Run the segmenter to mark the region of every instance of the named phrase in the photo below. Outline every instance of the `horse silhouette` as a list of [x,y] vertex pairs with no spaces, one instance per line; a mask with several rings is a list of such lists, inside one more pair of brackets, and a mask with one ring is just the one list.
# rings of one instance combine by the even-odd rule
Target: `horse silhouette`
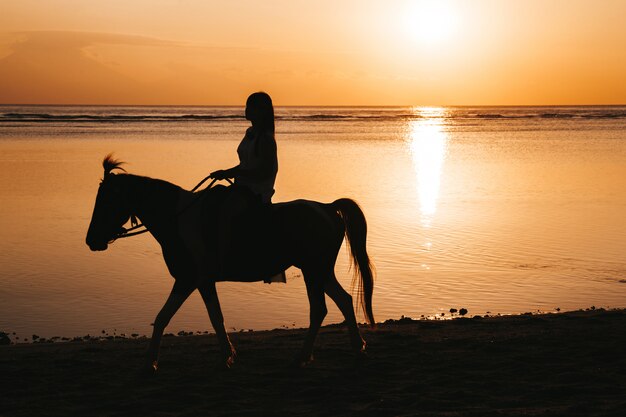
[[[170,273],[176,279],[171,292],[155,320],[148,352],[146,369],[153,372],[157,371],[159,348],[164,330],[175,313],[194,290],[198,289],[205,304],[220,346],[220,363],[228,368],[235,362],[236,352],[227,335],[216,289],[216,281],[254,282],[263,280],[294,265],[302,270],[310,306],[310,325],[302,348],[294,360],[297,365],[304,366],[311,362],[314,342],[319,329],[327,313],[325,293],[335,302],[345,318],[353,351],[359,356],[364,354],[366,344],[360,334],[355,315],[352,296],[337,281],[334,271],[337,256],[345,235],[349,244],[359,302],[370,325],[375,323],[372,310],[373,276],[372,266],[366,250],[367,223],[362,211],[354,200],[343,198],[328,204],[305,200],[299,200],[267,206],[253,207],[234,223],[232,244],[225,274],[218,266],[217,249],[217,232],[219,207],[230,187],[218,186],[197,192],[187,191],[167,181],[129,174],[120,167],[121,163],[108,156],[103,160],[104,176],[99,187],[86,241],[91,251],[101,251],[125,232],[124,225],[130,219],[139,218],[161,246],[164,259]],[[116,168],[125,172],[112,173]]]

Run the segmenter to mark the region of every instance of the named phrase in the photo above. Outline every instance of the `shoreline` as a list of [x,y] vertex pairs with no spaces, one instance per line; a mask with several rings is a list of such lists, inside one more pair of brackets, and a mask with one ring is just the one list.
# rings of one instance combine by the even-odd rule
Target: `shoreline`
[[62,343],[24,343],[0,346],[0,380],[5,398],[0,405],[0,416],[56,415],[129,416],[215,415],[219,416],[260,415],[352,415],[375,416],[400,415],[451,416],[584,415],[621,415],[626,407],[626,331],[626,309],[590,309],[570,312],[440,320],[416,320],[404,318],[382,322],[373,330],[361,327],[368,346],[369,360],[356,363],[350,352],[347,331],[340,323],[321,328],[315,349],[315,362],[304,370],[287,367],[303,341],[305,329],[273,330],[230,333],[239,359],[231,370],[216,370],[218,347],[213,334],[163,338],[159,374],[149,379],[139,377],[138,372],[147,339],[92,340]]
[[[123,332],[116,329],[104,329],[94,335],[90,333],[80,336],[61,336],[43,337],[33,333],[30,338],[21,336],[16,332],[0,330],[0,345],[43,344],[77,342],[86,342],[136,340],[149,340],[149,334],[144,334]],[[489,311],[482,315],[469,314],[468,310],[464,308],[457,309],[451,308],[449,312],[429,315],[421,315],[417,318],[401,315],[399,319],[389,318],[376,324],[392,324],[397,322],[446,321],[461,319],[474,319],[503,317],[560,314],[588,311],[599,311],[626,310],[626,307],[592,307],[563,311],[558,307],[551,311],[539,310],[521,313],[493,313]],[[240,329],[232,328],[227,334],[269,332],[283,330],[300,330],[304,331],[308,328],[282,325],[271,329],[254,329],[244,328]],[[214,335],[212,328],[208,330],[193,330],[165,331],[163,337],[181,337]],[[342,326],[343,322],[323,324],[322,328]],[[358,322],[360,328],[368,328],[367,324],[363,322]],[[9,342],[5,341],[8,336]]]

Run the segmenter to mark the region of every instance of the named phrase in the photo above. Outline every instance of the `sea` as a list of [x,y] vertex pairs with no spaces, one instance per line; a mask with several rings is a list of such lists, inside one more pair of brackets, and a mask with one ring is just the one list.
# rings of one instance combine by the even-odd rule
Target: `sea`
[[[276,125],[279,166],[274,203],[305,198],[329,203],[344,196],[356,200],[365,212],[369,228],[367,247],[376,269],[373,308],[377,321],[404,317],[446,319],[459,314],[449,310],[468,309],[467,316],[551,312],[580,309],[626,307],[626,106],[576,106],[572,107],[276,107]],[[116,241],[105,252],[90,252],[85,241],[106,154],[113,153],[130,173],[163,179],[190,189],[212,171],[237,165],[236,147],[250,124],[243,117],[243,107],[53,106],[0,105],[0,329],[18,343],[39,338],[115,335],[147,335],[173,284],[157,243],[149,234]],[[308,303],[301,270],[289,268],[286,283],[217,283],[227,329],[231,332],[308,326]],[[205,306],[195,292],[174,318],[165,332],[212,332]],[[336,268],[338,279],[349,290],[352,277],[347,250],[341,249]],[[344,319],[329,298],[326,323],[339,323]]]

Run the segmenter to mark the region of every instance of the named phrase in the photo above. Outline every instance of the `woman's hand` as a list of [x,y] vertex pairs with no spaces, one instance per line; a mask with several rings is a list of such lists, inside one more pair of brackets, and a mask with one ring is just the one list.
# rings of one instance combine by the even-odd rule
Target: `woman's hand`
[[228,170],[218,170],[216,171],[215,171],[210,174],[210,178],[215,178],[213,179],[222,180],[231,177],[231,175],[229,175]]
[[240,170],[238,166],[225,170],[219,170],[215,171],[210,174],[210,178],[213,178],[217,180],[222,180],[232,178],[234,178],[239,175]]

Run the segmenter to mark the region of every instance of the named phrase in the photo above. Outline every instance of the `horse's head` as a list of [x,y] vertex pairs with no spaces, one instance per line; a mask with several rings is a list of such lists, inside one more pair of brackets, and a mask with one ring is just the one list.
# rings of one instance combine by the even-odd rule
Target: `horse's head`
[[124,171],[120,166],[123,163],[113,159],[110,154],[103,160],[104,176],[100,184],[97,195],[94,209],[86,238],[86,243],[92,251],[99,251],[106,250],[109,243],[113,240],[124,230],[123,226],[128,220],[131,214],[129,204],[129,193],[126,186],[127,175],[116,175],[110,171],[117,169]]

